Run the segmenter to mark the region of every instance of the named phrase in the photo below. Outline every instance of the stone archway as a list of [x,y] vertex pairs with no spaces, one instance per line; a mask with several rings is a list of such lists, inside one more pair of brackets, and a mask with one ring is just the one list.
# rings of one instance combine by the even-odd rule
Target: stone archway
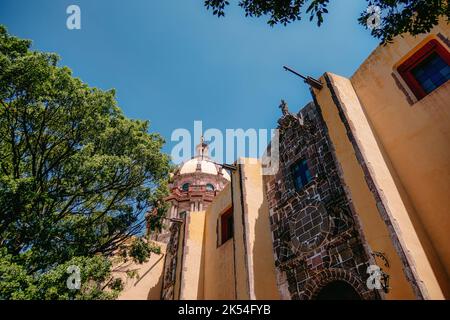
[[307,282],[301,295],[301,300],[314,300],[318,299],[337,300],[359,299],[364,300],[369,300],[376,299],[375,293],[366,287],[361,279],[349,271],[341,269],[325,269],[317,273]]

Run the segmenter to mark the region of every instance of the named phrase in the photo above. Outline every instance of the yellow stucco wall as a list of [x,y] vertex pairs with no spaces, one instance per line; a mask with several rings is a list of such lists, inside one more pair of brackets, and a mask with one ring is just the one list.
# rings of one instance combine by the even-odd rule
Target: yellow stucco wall
[[[132,262],[123,263],[114,267],[113,277],[120,277],[124,283],[124,289],[118,298],[120,300],[159,300],[161,292],[163,267],[164,265],[164,258],[166,250],[166,244],[157,242],[155,243],[161,247],[161,254],[156,254],[152,253],[149,260],[145,263],[141,264],[136,264]],[[135,270],[138,274],[138,278],[130,278],[126,276],[126,271],[130,271]]]
[[[275,269],[271,236],[269,222],[269,213],[263,189],[261,166],[257,160],[241,159],[242,164],[238,166],[238,170],[232,173],[232,188],[230,183],[214,200],[206,212],[204,239],[204,275],[203,286],[205,299],[279,299],[275,276]],[[218,224],[220,215],[229,209],[233,205],[234,237],[222,245],[218,245]],[[233,201],[231,197],[231,191],[233,191]]]
[[[374,197],[366,182],[364,173],[357,159],[352,145],[347,136],[346,129],[339,116],[337,108],[327,87],[315,92],[316,98],[329,131],[329,135],[335,151],[349,196],[352,200],[355,211],[362,228],[365,238],[371,250],[382,252],[389,259],[390,267],[386,272],[390,275],[390,291],[385,298],[390,299],[414,299],[414,293],[403,272],[403,265],[393,245],[386,225],[379,213]],[[361,108],[355,100],[354,91],[352,97],[348,97],[353,91],[350,81],[347,79],[328,74],[334,80],[339,82],[334,84],[336,91],[348,96],[342,96],[344,106],[354,111]],[[374,154],[379,159],[376,145],[373,145],[373,135],[364,118],[360,119],[361,113],[353,118],[352,129],[359,131],[359,141],[371,144],[372,149],[364,150]],[[322,77],[321,82],[327,82]]]
[[280,299],[279,293],[276,284],[275,268],[273,246],[270,228],[268,204],[264,192],[262,171],[261,164],[255,159],[241,159],[241,171],[243,183],[244,206],[247,230],[246,231],[247,249],[250,295],[250,299],[263,300],[276,300]]
[[219,247],[217,244],[217,225],[220,214],[226,211],[231,205],[231,186],[229,183],[214,200],[207,209],[205,219],[204,244],[204,261],[203,298],[211,300],[231,299],[235,299],[235,282],[234,259],[233,245],[234,237]]
[[186,239],[184,245],[184,254],[182,260],[181,288],[180,295],[180,300],[186,300],[190,299],[192,300],[201,299],[203,295],[202,281],[200,281],[203,277],[203,242],[205,218],[205,211],[201,211],[199,212],[191,212],[188,214]]
[[[405,96],[396,83],[392,73],[396,74],[396,67],[431,39],[436,39],[449,51],[449,47],[436,35],[440,34],[448,39],[450,32],[449,25],[444,22],[432,30],[429,35],[422,35],[414,37],[408,35],[395,39],[394,43],[384,47],[377,48],[352,77],[351,81],[359,100],[384,152],[403,198],[410,205],[409,215],[435,275],[446,297],[450,299],[450,243],[449,239],[450,219],[450,81],[443,85],[421,100],[410,105]],[[402,80],[400,76],[396,75],[400,83],[411,96],[409,89]],[[430,296],[435,297],[440,295],[430,292]]]
[[246,247],[246,240],[244,237],[246,218],[245,218],[241,202],[246,200],[241,197],[241,180],[240,172],[239,170],[232,173],[232,195],[233,199],[234,235],[233,239],[234,253],[234,258],[236,282],[236,289],[235,298],[241,300],[248,300],[251,298],[250,293],[250,286],[248,272],[248,263],[249,259]]

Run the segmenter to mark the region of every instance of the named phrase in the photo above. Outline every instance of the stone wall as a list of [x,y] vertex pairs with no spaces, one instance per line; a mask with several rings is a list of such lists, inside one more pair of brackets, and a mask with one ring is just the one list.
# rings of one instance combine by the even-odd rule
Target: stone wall
[[184,241],[183,236],[184,225],[184,221],[180,219],[180,221],[175,221],[171,224],[169,232],[170,232],[169,243],[167,244],[166,255],[164,264],[162,288],[161,297],[162,300],[177,300],[179,292],[179,280],[180,272],[179,268],[181,264],[180,260],[182,256],[182,242]]
[[[292,114],[287,110],[287,106],[283,105],[283,116],[279,119],[280,141],[280,170],[276,175],[263,177],[270,210],[270,220],[273,239],[278,288],[283,299],[313,299],[325,285],[337,280],[343,281],[351,285],[361,298],[366,299],[378,298],[378,294],[368,290],[366,284],[368,275],[366,271],[371,259],[360,235],[360,230],[355,219],[350,200],[347,197],[339,175],[338,168],[327,133],[327,129],[319,111],[314,104],[310,103],[297,114]],[[291,168],[298,160],[305,160],[313,178],[299,191],[295,189]]]

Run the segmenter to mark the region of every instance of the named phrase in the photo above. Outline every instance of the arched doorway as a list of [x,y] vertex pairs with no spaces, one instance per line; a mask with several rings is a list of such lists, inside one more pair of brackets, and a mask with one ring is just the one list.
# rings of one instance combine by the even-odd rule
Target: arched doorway
[[351,285],[344,281],[339,280],[335,281],[329,283],[322,288],[318,293],[315,298],[317,300],[361,300],[360,296],[357,292]]

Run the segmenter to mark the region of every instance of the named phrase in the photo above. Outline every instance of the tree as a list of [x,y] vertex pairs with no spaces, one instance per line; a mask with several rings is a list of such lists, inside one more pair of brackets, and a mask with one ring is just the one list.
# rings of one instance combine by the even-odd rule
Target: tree
[[[158,133],[148,133],[149,122],[127,119],[116,103],[114,90],[104,91],[90,87],[72,76],[70,69],[58,66],[58,56],[54,54],[30,51],[30,41],[10,36],[4,27],[0,26],[0,280],[0,299],[25,298],[107,298],[115,295],[101,294],[100,285],[109,275],[111,266],[107,259],[130,237],[141,233],[145,222],[143,213],[151,209],[167,192],[169,157],[160,151],[164,141]],[[62,278],[67,278],[66,266],[78,263],[84,280],[82,290],[77,293],[68,290]],[[136,250],[142,262],[151,252]],[[92,282],[97,284],[88,290]]]
[[[449,2],[445,0],[366,0],[368,6],[377,6],[381,9],[380,26],[371,30],[371,34],[375,37],[379,39],[384,43],[391,42],[395,36],[405,33],[409,33],[413,35],[429,32],[438,22],[440,17],[446,17],[448,23],[450,17]],[[243,8],[246,16],[252,17],[269,16],[268,24],[272,26],[276,24],[281,24],[285,25],[296,20],[301,20],[304,8],[309,14],[310,21],[316,19],[319,27],[324,21],[323,15],[328,13],[327,8],[330,0],[281,0],[277,1],[269,0],[239,0],[239,6]],[[220,17],[225,15],[225,9],[229,2],[228,0],[205,0],[205,4],[206,8],[212,10],[214,15]],[[368,28],[368,20],[374,19],[373,12],[364,11],[361,15],[358,20],[360,24]]]

